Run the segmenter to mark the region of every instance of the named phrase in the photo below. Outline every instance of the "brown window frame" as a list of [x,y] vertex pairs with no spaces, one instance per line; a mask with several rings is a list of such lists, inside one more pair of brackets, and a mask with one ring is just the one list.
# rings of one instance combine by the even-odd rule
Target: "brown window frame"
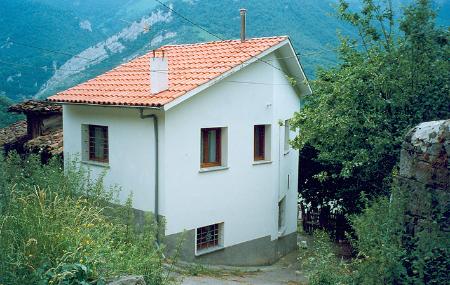
[[[201,168],[206,168],[211,167],[218,166],[222,165],[221,156],[221,135],[222,129],[220,128],[202,128],[201,131],[201,149],[202,153]],[[209,162],[209,139],[208,133],[211,131],[216,131],[216,161],[212,162]]]
[[[266,159],[265,148],[266,130],[266,126],[264,125],[255,125],[254,128],[254,161],[261,161]],[[257,140],[259,140],[259,144],[258,145]]]
[[[92,125],[88,125],[88,157],[90,161],[94,161],[104,163],[108,163],[109,161],[109,150],[108,131],[108,127],[106,126]],[[95,131],[98,128],[102,129],[103,136],[102,138],[103,142],[103,157],[97,157],[95,153],[95,144],[96,142]]]

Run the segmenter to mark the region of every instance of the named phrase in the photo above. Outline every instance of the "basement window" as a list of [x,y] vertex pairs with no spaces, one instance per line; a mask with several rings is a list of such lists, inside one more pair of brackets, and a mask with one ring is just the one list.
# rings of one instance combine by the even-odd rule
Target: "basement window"
[[83,125],[82,129],[83,131],[83,160],[87,161],[91,161],[103,163],[109,163],[109,154],[108,131],[108,126],[90,125]]
[[255,125],[254,128],[254,161],[269,161],[270,159],[270,125]]
[[209,226],[201,227],[196,229],[196,248],[197,254],[207,253],[223,247],[223,223],[218,224],[207,225]]

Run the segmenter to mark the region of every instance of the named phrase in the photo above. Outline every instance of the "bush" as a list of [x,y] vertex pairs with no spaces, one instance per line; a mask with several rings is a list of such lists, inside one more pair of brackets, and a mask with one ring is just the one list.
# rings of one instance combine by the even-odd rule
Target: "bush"
[[325,285],[348,284],[349,273],[346,262],[338,259],[335,253],[335,248],[329,236],[326,232],[318,230],[314,234],[314,241],[310,246],[310,248],[304,248],[300,249],[299,259],[301,268],[302,270],[306,271],[311,285]]
[[133,223],[133,213],[130,202],[122,206],[113,206],[117,201],[117,189],[104,190],[102,179],[91,180],[88,173],[77,167],[75,163],[67,166],[63,172],[61,162],[54,160],[43,166],[37,156],[31,156],[23,160],[16,153],[6,158],[0,158],[0,239],[0,284],[86,284],[86,280],[94,284],[102,284],[106,278],[129,274],[144,275],[148,284],[167,284],[163,274],[161,252],[155,245],[155,226],[152,217],[147,217],[144,229],[137,229]]
[[367,205],[361,214],[350,217],[355,236],[352,243],[356,253],[356,257],[348,263],[340,262],[333,252],[333,248],[326,234],[320,233],[316,234],[314,246],[306,251],[301,251],[300,261],[310,270],[310,281],[312,285],[339,284],[362,284],[366,285],[387,284],[448,284],[450,268],[450,240],[448,236],[448,219],[443,218],[448,211],[448,206],[444,207],[438,211],[435,205],[426,203],[431,199],[424,198],[420,207],[428,208],[424,212],[433,212],[434,217],[424,217],[419,227],[412,231],[407,230],[411,222],[408,209],[411,200],[408,193],[394,187],[390,198],[382,197]]

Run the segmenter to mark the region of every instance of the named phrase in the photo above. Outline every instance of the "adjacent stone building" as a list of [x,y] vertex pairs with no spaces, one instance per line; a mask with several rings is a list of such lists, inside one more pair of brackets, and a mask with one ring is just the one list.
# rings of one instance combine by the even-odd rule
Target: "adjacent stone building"
[[400,172],[398,178],[399,187],[405,189],[411,194],[407,213],[409,217],[408,232],[414,236],[414,233],[420,231],[429,226],[430,222],[437,223],[439,227],[445,227],[448,229],[450,222],[448,214],[450,210],[450,163],[449,159],[450,155],[450,120],[441,120],[422,123],[415,127],[408,133],[402,146],[400,162]]
[[9,107],[8,112],[22,113],[26,116],[26,120],[22,120],[11,125],[5,128],[0,129],[0,147],[6,153],[13,150],[19,153],[40,153],[44,161],[50,157],[62,155],[63,149],[62,116],[62,106],[55,104],[51,104],[44,101],[29,100]]

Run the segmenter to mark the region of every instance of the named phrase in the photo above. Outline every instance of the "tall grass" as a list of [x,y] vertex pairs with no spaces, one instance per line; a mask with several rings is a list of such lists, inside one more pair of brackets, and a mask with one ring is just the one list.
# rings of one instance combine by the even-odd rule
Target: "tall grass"
[[37,155],[22,159],[16,153],[4,158],[0,158],[0,284],[89,284],[103,284],[106,279],[116,276],[130,274],[144,275],[148,284],[166,284],[162,268],[161,252],[155,245],[155,226],[152,217],[147,217],[144,229],[137,229],[133,222],[133,213],[130,202],[121,206],[111,206],[117,203],[117,188],[105,191],[102,178],[94,180],[89,177],[89,173],[78,167],[76,163],[69,165],[63,170],[62,165],[57,159],[52,160],[46,165],[42,165]]

